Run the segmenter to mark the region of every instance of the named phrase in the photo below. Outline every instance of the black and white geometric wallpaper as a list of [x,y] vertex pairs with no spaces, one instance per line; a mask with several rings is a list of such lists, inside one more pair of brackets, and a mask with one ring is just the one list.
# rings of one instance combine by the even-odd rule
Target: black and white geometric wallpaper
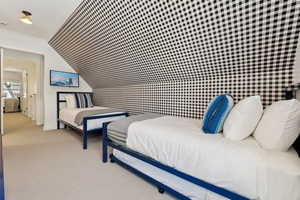
[[167,114],[199,118],[204,112],[209,101],[216,95],[223,93],[230,93],[235,97],[236,101],[251,95],[260,95],[265,106],[284,97],[284,89],[293,83],[293,72],[300,29],[300,4],[298,0],[130,0],[85,0],[69,18],[49,43],[94,89],[97,104],[107,106],[125,108],[134,113],[145,112],[156,112]]

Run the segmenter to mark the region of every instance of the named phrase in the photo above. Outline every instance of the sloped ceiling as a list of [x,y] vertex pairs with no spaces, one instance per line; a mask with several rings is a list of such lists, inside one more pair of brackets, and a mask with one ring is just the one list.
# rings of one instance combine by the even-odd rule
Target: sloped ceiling
[[48,43],[94,88],[105,88],[136,84],[194,80],[215,79],[222,76],[246,76],[250,73],[255,74],[275,74],[280,71],[289,83],[292,79],[292,73],[300,27],[300,3],[296,0],[216,0],[212,1],[188,0],[183,1],[173,0],[150,0],[146,1],[132,0],[128,1],[118,0],[86,0],[80,6],[52,39]]

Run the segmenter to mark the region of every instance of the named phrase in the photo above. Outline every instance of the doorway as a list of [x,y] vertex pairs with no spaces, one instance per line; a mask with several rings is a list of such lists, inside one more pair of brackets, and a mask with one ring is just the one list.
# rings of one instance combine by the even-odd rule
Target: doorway
[[[8,134],[20,129],[25,128],[27,124],[43,125],[44,114],[43,101],[43,76],[44,72],[43,65],[43,56],[38,54],[5,48],[3,50],[3,59],[2,74],[3,78],[1,82],[2,90],[2,99],[3,121],[2,134]],[[12,121],[19,122],[25,122],[23,123],[12,123]]]

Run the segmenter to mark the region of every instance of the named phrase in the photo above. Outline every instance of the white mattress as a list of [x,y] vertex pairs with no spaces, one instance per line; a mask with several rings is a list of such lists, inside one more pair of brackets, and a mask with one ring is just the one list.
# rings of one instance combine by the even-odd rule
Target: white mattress
[[[83,130],[83,125],[79,126],[74,122],[76,116],[80,111],[85,110],[103,109],[107,109],[107,107],[103,107],[96,106],[89,108],[65,108],[60,111],[59,115],[59,119],[70,124],[71,125],[79,129]],[[124,116],[116,116],[114,117],[101,118],[99,119],[88,120],[87,125],[87,130],[91,130],[95,129],[102,128],[104,122],[106,122],[112,121],[126,117]],[[91,115],[94,116],[98,116],[110,114],[117,114],[122,112],[115,112],[113,113],[109,113],[98,115]]]
[[258,144],[252,136],[240,142],[232,141],[225,138],[220,134],[217,135],[205,134],[201,131],[201,121],[183,118],[166,116],[164,117],[138,122],[131,124],[128,131],[127,146],[136,151],[151,157],[160,162],[215,185],[222,187],[246,197],[253,199],[272,200],[280,200],[288,198],[290,200],[300,200],[300,160],[294,149],[291,149],[287,152],[276,152],[263,150]]

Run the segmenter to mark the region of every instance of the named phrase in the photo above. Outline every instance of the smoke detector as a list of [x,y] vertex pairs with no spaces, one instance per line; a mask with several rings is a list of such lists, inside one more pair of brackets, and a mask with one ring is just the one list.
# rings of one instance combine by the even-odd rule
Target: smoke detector
[[0,21],[0,26],[7,26],[8,24],[8,23],[4,21]]

